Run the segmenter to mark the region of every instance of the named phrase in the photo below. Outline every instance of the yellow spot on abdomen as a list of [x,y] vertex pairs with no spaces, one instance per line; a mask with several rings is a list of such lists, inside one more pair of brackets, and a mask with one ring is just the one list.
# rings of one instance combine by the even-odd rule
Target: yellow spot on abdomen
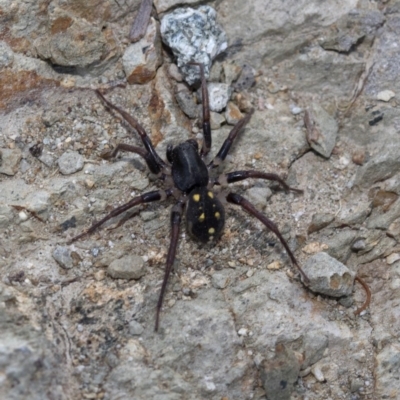
[[215,229],[214,228],[210,228],[208,231],[209,234],[211,235],[215,233]]
[[207,193],[210,198],[213,198],[214,196],[212,192],[210,191]]
[[198,194],[194,194],[193,197],[192,197],[195,202],[199,202],[200,198],[200,195]]
[[219,219],[220,217],[220,213],[219,212],[215,212],[215,214],[214,214],[216,219]]
[[198,217],[199,222],[203,222],[205,219],[205,215],[203,212],[199,217],[199,219]]

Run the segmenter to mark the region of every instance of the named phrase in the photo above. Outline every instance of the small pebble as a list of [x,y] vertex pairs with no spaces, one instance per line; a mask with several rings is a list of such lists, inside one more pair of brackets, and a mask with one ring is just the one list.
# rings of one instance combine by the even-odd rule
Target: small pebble
[[209,100],[209,104],[211,112],[212,111],[218,112],[222,111],[226,107],[230,97],[231,93],[231,89],[227,84],[221,83],[212,83],[214,82],[208,84]]
[[349,296],[352,292],[354,278],[355,274],[339,261],[326,253],[320,252],[310,257],[304,265],[303,270],[309,279],[309,288],[314,292],[336,297]]
[[400,259],[400,254],[398,253],[393,253],[389,255],[386,259],[387,264],[391,265],[392,264]]
[[71,151],[73,152],[65,152],[57,161],[59,168],[61,173],[65,175],[69,175],[79,171],[83,169],[84,164],[84,160],[82,156],[77,152]]
[[2,148],[4,149],[0,149],[0,174],[8,175],[11,176],[15,175],[18,170],[18,167],[22,157],[22,153],[18,148],[12,149]]
[[301,113],[303,110],[302,108],[292,104],[292,105],[289,106],[290,110],[293,115],[297,115]]
[[[210,125],[212,130],[216,130],[220,128],[222,124],[226,123],[224,122],[226,121],[224,116],[223,115],[216,112],[211,111],[210,114]],[[201,134],[202,136],[202,133]]]
[[377,94],[377,99],[381,101],[387,102],[391,100],[394,96],[395,98],[395,94],[393,91],[389,90],[383,90]]
[[323,373],[318,364],[316,364],[311,368],[311,372],[314,376],[319,382],[324,382],[325,380],[324,374]]
[[171,64],[168,69],[168,72],[171,77],[176,81],[178,82],[182,82],[183,78],[183,77],[178,68],[176,64]]
[[107,268],[107,272],[112,278],[117,279],[128,279],[126,280],[134,279],[136,280],[141,278],[146,272],[145,264],[142,257],[135,255],[129,255],[113,261]]
[[131,320],[129,324],[129,333],[133,336],[138,336],[142,334],[144,330],[144,329],[140,323],[134,320]]
[[248,330],[247,328],[241,328],[240,330],[239,328],[238,335],[241,336],[247,336],[249,331]]
[[57,246],[52,255],[55,260],[59,265],[61,268],[66,269],[71,269],[73,266],[73,260],[71,256],[71,253],[69,248],[65,246]]
[[20,211],[18,215],[21,222],[25,221],[27,220],[29,216],[23,211]]
[[223,289],[227,287],[230,281],[229,276],[225,271],[220,271],[222,272],[215,272],[212,276],[211,282],[214,288],[219,289]]

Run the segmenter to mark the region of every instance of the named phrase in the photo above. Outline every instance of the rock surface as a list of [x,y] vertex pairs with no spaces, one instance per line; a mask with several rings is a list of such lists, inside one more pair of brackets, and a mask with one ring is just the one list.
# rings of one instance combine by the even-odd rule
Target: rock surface
[[[261,1],[213,0],[206,3],[214,8],[229,47],[213,61],[210,81],[229,86],[228,113],[212,112],[213,140],[209,161],[217,152],[239,117],[256,110],[219,170],[210,171],[213,177],[234,170],[258,170],[280,174],[291,187],[303,189],[303,193],[286,193],[274,182],[251,179],[230,185],[231,190],[248,198],[278,226],[302,267],[317,253],[323,250],[365,281],[372,290],[371,305],[357,317],[353,312],[365,302],[366,292],[357,282],[339,299],[311,292],[301,282],[279,240],[258,221],[234,205],[227,205],[225,231],[216,246],[194,244],[182,226],[176,260],[168,283],[158,333],[154,333],[155,313],[169,245],[172,200],[134,208],[70,245],[68,240],[134,197],[162,186],[147,170],[145,161],[137,154],[121,152],[115,160],[102,160],[101,155],[121,142],[141,147],[139,136],[108,111],[92,91],[101,88],[108,99],[136,118],[147,132],[162,158],[168,145],[203,137],[198,103],[185,109],[181,103],[196,97],[189,88],[176,103],[175,84],[182,79],[169,49],[163,48],[163,63],[147,84],[121,85],[129,79],[122,58],[131,44],[128,35],[141,1],[112,2],[105,0],[36,2],[0,0],[0,23],[3,33],[0,44],[0,136],[1,166],[11,174],[0,173],[0,369],[2,380],[0,399],[67,399],[245,399],[286,398],[371,400],[398,397],[399,323],[400,271],[400,201],[399,128],[400,58],[398,48],[400,29],[400,1],[316,0]],[[321,107],[338,124],[324,157],[309,149],[303,115],[314,103]],[[158,21],[178,7],[198,7],[199,1],[156,0],[152,16]],[[139,274],[113,278],[106,270],[114,260],[138,260]],[[63,154],[73,154],[79,162],[63,163]]]
[[209,6],[201,6],[197,9],[189,8],[179,8],[168,14],[163,17],[161,23],[161,34],[163,42],[169,46],[177,59],[177,64],[189,84],[193,84],[200,79],[198,67],[187,64],[194,62],[203,64],[206,77],[208,77],[211,66],[212,60],[227,48],[227,44],[226,35],[216,20],[217,16],[215,9]]

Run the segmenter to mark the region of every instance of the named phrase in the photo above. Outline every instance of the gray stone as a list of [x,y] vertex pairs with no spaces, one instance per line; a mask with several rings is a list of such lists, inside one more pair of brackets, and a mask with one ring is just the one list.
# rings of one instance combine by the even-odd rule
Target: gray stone
[[328,347],[329,342],[327,337],[323,331],[315,331],[311,330],[305,334],[303,341],[303,350],[305,358],[301,367],[302,371],[322,359],[324,352]]
[[323,241],[328,245],[328,249],[326,251],[330,256],[335,258],[345,263],[351,254],[351,247],[354,240],[357,235],[357,232],[352,230],[346,229],[342,229],[344,230],[340,230],[331,237]]
[[201,6],[196,10],[189,8],[179,8],[164,16],[161,21],[161,34],[163,42],[171,48],[177,60],[177,64],[189,85],[199,81],[199,67],[188,64],[191,62],[203,63],[206,77],[208,77],[212,60],[219,54],[227,48],[227,43],[225,34],[219,25],[216,21],[216,11],[209,6]]
[[74,266],[74,262],[69,247],[63,246],[57,246],[53,252],[52,255],[55,260],[59,265],[62,268],[67,270],[72,268]]
[[172,64],[169,65],[168,69],[168,73],[174,80],[178,82],[182,82],[183,81],[183,77],[178,68],[177,65],[172,63]]
[[380,241],[384,234],[381,230],[365,230],[367,231],[360,232],[356,237],[351,247],[359,255],[365,254],[371,251]]
[[161,40],[158,22],[153,18],[151,18],[144,37],[137,42],[127,47],[122,58],[123,67],[128,81],[131,84],[143,84],[148,82],[153,79],[159,66],[161,65],[162,61]]
[[235,90],[240,92],[251,88],[255,83],[255,69],[250,66],[246,64],[243,67],[239,77],[234,85]]
[[60,171],[63,175],[69,175],[77,172],[83,169],[84,164],[84,160],[83,157],[77,152],[74,151],[70,152],[65,152],[57,161]]
[[389,90],[385,90],[380,92],[377,94],[377,100],[378,100],[386,102],[390,101],[394,96],[395,98],[395,94],[393,91]]
[[339,299],[339,303],[344,307],[349,308],[354,304],[354,300],[352,296],[344,296]]
[[6,229],[5,228],[9,225],[13,218],[13,208],[9,206],[4,204],[4,205],[0,203],[0,228]]
[[361,224],[364,222],[371,212],[372,208],[370,199],[366,198],[366,196],[355,195],[347,201],[342,203],[341,209],[337,216],[336,220],[337,224],[342,225],[355,226],[353,225]]
[[334,221],[335,217],[331,214],[321,213],[316,213],[314,214],[313,214],[311,223],[308,228],[307,232],[310,234],[314,232],[318,231],[324,228]]
[[392,248],[395,246],[396,242],[394,239],[382,235],[379,241],[376,241],[370,244],[373,246],[372,251],[367,252],[366,253],[364,249],[364,254],[358,256],[357,261],[361,264],[369,263],[382,257]]
[[350,391],[353,393],[357,392],[364,386],[364,382],[363,380],[359,378],[354,378],[356,379],[350,379]]
[[226,107],[230,97],[230,93],[231,89],[227,84],[221,83],[212,83],[214,82],[208,84],[209,102],[210,110],[216,112],[222,111]]
[[335,119],[324,110],[321,105],[317,103],[312,103],[306,111],[304,121],[306,128],[306,134],[307,140],[311,147],[319,154],[326,158],[329,158],[335,145],[338,132],[338,125]]
[[358,170],[355,177],[354,184],[363,187],[368,187],[375,183],[389,178],[395,175],[400,169],[400,160],[398,156],[400,153],[400,142],[393,142],[388,145],[384,145],[380,150],[376,152],[374,156],[362,166]]
[[387,230],[391,224],[393,222],[400,217],[400,199],[398,199],[390,208],[387,212],[383,212],[376,208],[367,221],[367,227],[370,229],[382,229]]
[[225,117],[221,114],[211,111],[210,112],[210,125],[212,130],[216,130],[220,128],[226,122]]
[[12,50],[5,41],[0,41],[0,68],[4,68],[10,66],[13,62],[14,58],[14,54]]
[[265,207],[267,204],[267,200],[272,196],[272,192],[270,188],[268,187],[253,187],[246,190],[246,198],[252,202],[255,206],[260,207]]
[[128,255],[116,260],[112,261],[108,267],[107,272],[112,278],[117,279],[128,279],[126,280],[134,279],[136,280],[141,278],[146,272],[145,264],[141,256],[133,255]]
[[303,267],[303,269],[310,281],[309,287],[312,291],[334,297],[338,297],[350,295],[352,291],[355,274],[351,271],[343,264],[326,253],[322,252],[314,255],[307,260]]
[[0,174],[12,176],[16,174],[20,162],[22,157],[22,153],[18,148],[12,149],[2,148],[0,151]]
[[158,215],[158,213],[154,211],[142,211],[140,214],[140,215],[144,222],[145,220],[146,222],[154,220]]
[[211,282],[214,288],[219,289],[224,289],[229,285],[231,277],[230,278],[231,272],[232,271],[227,270],[223,270],[218,272],[214,272],[212,276]]
[[375,395],[379,398],[390,398],[393,393],[400,393],[400,382],[398,378],[398,372],[400,368],[400,347],[398,343],[392,343],[394,344],[389,344],[382,350],[379,353],[376,357],[377,368],[376,369],[376,374]]
[[272,358],[264,361],[260,370],[260,378],[268,399],[281,400],[290,400],[293,389],[293,384],[297,381],[300,370],[300,363],[293,351],[287,348],[284,345],[280,344],[276,346],[275,352],[275,356]]
[[50,168],[54,166],[55,160],[54,156],[50,154],[46,151],[42,151],[44,152],[38,157],[39,161],[40,161],[48,167]]
[[27,195],[25,202],[25,208],[30,211],[36,214],[40,219],[47,220],[49,217],[49,213],[52,202],[51,199],[51,194],[48,192],[43,190],[39,190],[31,193]]
[[142,325],[136,321],[134,320],[133,320],[129,322],[129,333],[133,336],[139,336],[143,333],[144,329]]
[[186,85],[182,84],[177,84],[175,91],[175,97],[181,109],[189,118],[194,119],[198,117],[198,107],[192,92],[188,89]]

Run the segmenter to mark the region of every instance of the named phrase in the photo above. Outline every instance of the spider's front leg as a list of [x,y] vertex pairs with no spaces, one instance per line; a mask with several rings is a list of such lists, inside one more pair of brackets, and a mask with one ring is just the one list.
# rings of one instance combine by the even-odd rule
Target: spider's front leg
[[179,239],[180,226],[184,207],[184,203],[178,202],[173,208],[171,212],[171,239],[167,257],[165,270],[164,277],[158,301],[157,305],[156,316],[155,331],[158,332],[159,324],[160,314],[162,306],[168,280],[170,274],[172,269],[176,254],[176,251]]
[[102,93],[98,90],[94,91],[98,97],[103,101],[108,108],[114,110],[120,114],[129,125],[135,129],[138,133],[140,137],[145,148],[145,153],[137,147],[123,144],[121,144],[122,148],[115,150],[114,157],[119,150],[130,151],[137,154],[142,155],[145,159],[150,169],[154,173],[159,173],[163,169],[167,167],[166,163],[165,163],[157,153],[150,139],[145,130],[136,119],[123,110],[106,99]]
[[201,84],[202,96],[202,105],[203,119],[202,123],[203,131],[203,142],[200,154],[203,159],[209,152],[211,148],[212,142],[211,130],[210,119],[210,115],[209,98],[207,84],[204,71],[204,67],[202,63],[191,62],[190,65],[195,65],[199,67],[200,71]]
[[309,279],[305,273],[301,268],[294,255],[290,249],[286,241],[283,237],[275,223],[269,219],[262,213],[253,206],[250,202],[240,195],[232,192],[227,195],[226,199],[228,202],[240,206],[251,215],[258,219],[261,222],[271,231],[276,235],[284,247],[292,262],[298,269],[302,276],[305,283],[307,284],[309,283]]
[[215,158],[206,166],[210,169],[217,167],[224,161],[230,150],[236,138],[241,130],[246,126],[254,112],[253,108],[249,113],[236,124],[230,132],[227,138],[222,145]]

